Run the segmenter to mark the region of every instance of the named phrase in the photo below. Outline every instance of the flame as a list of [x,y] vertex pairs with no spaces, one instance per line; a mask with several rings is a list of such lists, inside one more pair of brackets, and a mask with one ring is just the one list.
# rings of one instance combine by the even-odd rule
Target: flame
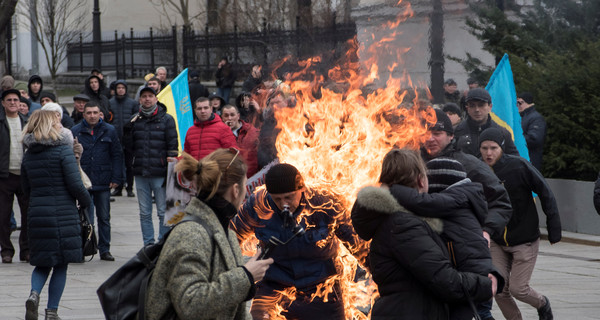
[[[398,48],[394,41],[400,33],[396,29],[398,25],[413,15],[411,5],[400,0],[396,5],[402,9],[395,21],[384,24],[377,33],[385,36],[373,35],[363,43],[359,44],[356,38],[347,42],[349,49],[337,63],[328,70],[327,77],[316,71],[323,61],[322,57],[314,57],[298,62],[298,69],[289,73],[282,85],[278,89],[290,94],[296,98],[294,107],[274,107],[274,114],[281,131],[277,137],[276,146],[280,162],[294,164],[303,175],[306,185],[315,190],[326,191],[334,195],[336,203],[329,203],[325,206],[335,207],[337,224],[350,221],[350,210],[361,187],[378,182],[383,156],[394,147],[406,147],[417,149],[427,138],[427,126],[436,121],[434,112],[427,102],[419,99],[419,94],[405,70],[396,78],[395,73],[403,64],[403,56],[411,48]],[[344,298],[345,315],[347,319],[367,319],[369,315],[360,310],[368,310],[377,296],[376,286],[368,274],[359,281],[355,281],[358,266],[368,253],[368,244],[360,240],[357,235],[355,247],[338,240],[339,254],[335,261],[339,272],[318,286],[316,292],[310,299],[318,297],[326,299],[338,284]],[[283,319],[281,313],[295,297],[295,289],[280,291],[276,298],[255,300],[257,304],[270,307],[269,319]],[[242,248],[245,254],[252,254],[256,248],[251,241],[245,241]],[[333,231],[336,226],[332,226],[329,238],[319,241],[318,246],[324,246],[335,238]],[[383,71],[390,75],[383,85],[377,85]],[[276,69],[291,61],[290,56],[274,65]],[[306,221],[307,212],[303,212],[297,219]],[[262,211],[258,208],[259,217]]]

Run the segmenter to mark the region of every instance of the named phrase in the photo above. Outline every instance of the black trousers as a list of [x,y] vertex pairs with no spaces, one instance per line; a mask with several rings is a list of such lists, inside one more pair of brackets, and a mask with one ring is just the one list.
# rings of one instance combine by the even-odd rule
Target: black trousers
[[8,178],[0,178],[0,247],[1,251],[0,253],[2,257],[13,257],[15,253],[15,249],[10,239],[11,230],[10,229],[10,218],[15,195],[17,198],[21,213],[21,228],[19,237],[20,255],[20,260],[25,260],[29,252],[27,232],[27,226],[28,196],[24,194],[22,187],[20,175],[9,173]]

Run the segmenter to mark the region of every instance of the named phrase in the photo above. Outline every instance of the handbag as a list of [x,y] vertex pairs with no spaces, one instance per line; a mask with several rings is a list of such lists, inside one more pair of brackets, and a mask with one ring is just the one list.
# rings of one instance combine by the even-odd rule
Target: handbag
[[92,188],[92,183],[90,179],[86,173],[85,173],[81,167],[81,166],[78,162],[78,165],[81,177],[84,187],[88,190]]
[[98,252],[98,247],[97,238],[95,233],[94,226],[90,223],[88,213],[88,208],[79,208],[80,221],[82,242],[82,248],[83,256],[92,256],[88,262],[92,260],[94,255]]

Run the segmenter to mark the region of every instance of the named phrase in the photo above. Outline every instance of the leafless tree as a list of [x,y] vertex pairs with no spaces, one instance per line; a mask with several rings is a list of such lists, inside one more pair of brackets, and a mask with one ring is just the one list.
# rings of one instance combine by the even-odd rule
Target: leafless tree
[[9,26],[11,22],[12,17],[15,12],[15,8],[17,4],[18,0],[0,0],[0,56],[0,74],[4,74],[4,70],[6,58],[7,57],[6,46],[7,41],[6,36],[6,31]]
[[32,8],[29,1],[23,1],[19,6],[19,13],[28,20],[30,24],[35,20],[35,36],[43,50],[52,80],[52,84],[56,92],[56,78],[60,65],[66,60],[68,43],[75,42],[84,26],[89,23],[89,16],[86,10],[86,0],[40,0],[35,7]]
[[189,28],[192,28],[194,24],[199,23],[199,18],[205,14],[206,10],[198,10],[199,5],[193,5],[200,1],[192,1],[192,3],[188,0],[150,0],[150,3],[155,6],[155,9],[161,14],[160,17],[166,19],[169,27],[177,24],[177,19],[171,18],[171,14],[164,14],[170,11],[176,12],[181,19],[183,25]]

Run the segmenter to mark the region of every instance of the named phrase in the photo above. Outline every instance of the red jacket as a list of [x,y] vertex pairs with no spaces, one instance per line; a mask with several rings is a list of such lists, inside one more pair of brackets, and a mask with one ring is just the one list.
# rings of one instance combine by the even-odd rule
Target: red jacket
[[241,120],[242,126],[239,130],[236,140],[242,154],[248,166],[247,176],[248,178],[254,175],[258,170],[258,163],[257,159],[258,145],[259,130],[252,125]]
[[236,140],[231,130],[221,119],[218,114],[214,114],[214,118],[203,122],[195,121],[194,125],[187,130],[184,146],[184,151],[199,160],[206,156],[218,148],[226,148],[233,147],[237,148]]

